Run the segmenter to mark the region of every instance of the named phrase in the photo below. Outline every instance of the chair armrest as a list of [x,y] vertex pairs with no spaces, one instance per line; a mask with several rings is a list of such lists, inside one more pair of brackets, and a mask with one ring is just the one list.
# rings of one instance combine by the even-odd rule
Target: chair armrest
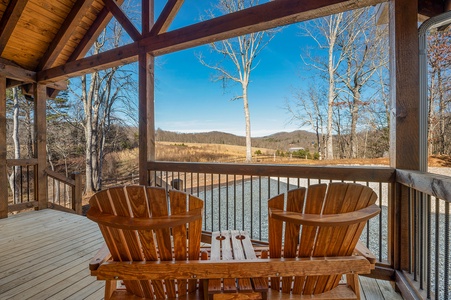
[[377,259],[375,255],[360,241],[356,244],[355,251],[356,252],[358,256],[359,255],[364,257],[373,265],[375,265],[377,261]]
[[109,250],[106,244],[104,243],[101,248],[100,248],[96,254],[92,259],[89,264],[89,269],[92,271],[96,271],[100,265],[111,258],[111,255]]
[[316,214],[304,214],[295,212],[285,211],[281,209],[273,208],[269,208],[269,216],[274,219],[298,225],[317,226],[342,226],[351,225],[366,221],[379,214],[380,208],[374,204],[370,206],[359,210],[346,213],[334,214],[326,214],[322,215]]

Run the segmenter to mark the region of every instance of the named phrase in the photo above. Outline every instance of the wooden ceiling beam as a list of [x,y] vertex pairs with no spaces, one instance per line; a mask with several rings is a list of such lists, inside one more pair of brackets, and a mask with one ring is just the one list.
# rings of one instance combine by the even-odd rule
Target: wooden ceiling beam
[[17,24],[18,20],[19,20],[28,1],[29,0],[11,0],[8,5],[0,21],[0,54],[3,53],[8,41],[10,38],[13,31]]
[[383,0],[279,0],[255,6],[250,8],[161,34],[144,38],[141,41],[114,49],[60,66],[39,72],[37,77],[38,81],[43,83],[60,80],[89,73],[95,70],[107,68],[137,61],[139,48],[143,48],[154,55],[161,55],[233,37],[286,25],[311,19],[329,15],[348,10],[374,5],[386,1]]
[[35,83],[36,81],[36,72],[27,70],[9,61],[4,59],[0,59],[0,76],[3,76],[9,79],[26,83]]
[[266,3],[195,24],[155,36],[143,39],[140,45],[146,48],[146,50],[156,56],[189,48],[254,32],[261,31],[334,14],[345,11],[378,4],[386,0],[280,0]]
[[[48,97],[48,98],[53,99],[57,97],[60,91],[68,89],[67,88],[67,81],[60,81],[62,82],[51,83],[47,85],[46,86],[46,93]],[[31,84],[23,84],[21,85],[22,93],[29,96],[34,96],[35,90],[35,86],[37,85],[29,83]]]
[[96,70],[105,69],[127,64],[137,61],[138,57],[138,52],[139,46],[138,42],[134,42],[134,43],[100,53],[89,57],[66,63],[65,65],[60,66],[38,72],[37,78],[39,83],[47,84],[51,82],[65,80],[74,77],[90,73]]
[[40,70],[50,68],[53,64],[62,50],[73,34],[79,24],[91,5],[93,1],[77,0],[71,10],[69,14],[62,25],[40,62],[37,69]]
[[12,79],[8,79],[7,77],[6,82],[6,87],[7,89],[23,85],[23,82],[21,81],[16,80]]
[[103,0],[104,3],[106,7],[113,15],[116,19],[122,26],[129,35],[134,41],[137,41],[141,39],[141,34],[136,28],[127,16],[123,11],[117,2],[113,0]]
[[439,0],[418,0],[418,12],[421,17],[422,15],[424,20],[428,18],[433,17],[442,13],[445,12],[445,1]]
[[[69,58],[68,62],[74,61],[81,58],[85,56],[101,32],[107,25],[113,16],[105,6],[98,14],[96,19],[85,34],[80,42]],[[122,4],[123,0],[117,0],[118,5]]]
[[177,14],[181,7],[184,2],[184,0],[168,0],[160,15],[148,35],[145,34],[145,36],[150,36],[157,35],[161,33],[166,32]]
[[[423,22],[430,18],[438,15],[447,11],[451,9],[451,4],[450,0],[443,1],[441,0],[418,0],[418,21]],[[377,11],[377,24],[379,25],[384,24],[388,24],[389,20],[389,7],[388,3],[383,3],[378,6]]]

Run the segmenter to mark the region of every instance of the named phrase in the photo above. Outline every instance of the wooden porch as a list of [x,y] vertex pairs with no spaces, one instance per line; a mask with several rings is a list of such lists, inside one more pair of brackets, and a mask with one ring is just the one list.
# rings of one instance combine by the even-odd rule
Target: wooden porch
[[[0,251],[3,255],[2,263],[0,267],[0,299],[102,299],[104,294],[103,283],[91,276],[88,267],[89,261],[103,243],[103,238],[96,224],[82,216],[49,209],[18,214],[0,221],[0,227],[2,234],[0,241]],[[403,299],[400,295],[396,293],[390,282],[386,281],[361,277],[362,299]]]

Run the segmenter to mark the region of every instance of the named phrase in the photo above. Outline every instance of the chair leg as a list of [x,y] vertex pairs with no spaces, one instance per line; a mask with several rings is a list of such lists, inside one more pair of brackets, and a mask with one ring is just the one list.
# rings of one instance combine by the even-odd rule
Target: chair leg
[[347,274],[346,277],[347,284],[354,292],[356,294],[357,300],[360,300],[361,298],[360,294],[361,292],[359,278],[358,274]]
[[117,280],[106,280],[105,285],[105,294],[104,299],[106,300],[110,299],[112,295],[117,288]]

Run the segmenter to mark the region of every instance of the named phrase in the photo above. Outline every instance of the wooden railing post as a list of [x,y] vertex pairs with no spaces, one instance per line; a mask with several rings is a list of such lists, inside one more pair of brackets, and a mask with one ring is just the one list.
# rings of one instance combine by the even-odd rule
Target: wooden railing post
[[6,133],[6,78],[0,75],[0,190],[3,192],[0,192],[0,218],[7,218],[8,214],[8,190],[7,167],[7,162],[6,160],[7,156]]
[[73,173],[72,172],[71,177],[75,182],[75,184],[72,190],[72,198],[73,204],[72,202],[73,209],[76,213],[81,215],[82,213],[82,183],[81,176],[83,176],[79,173]]
[[37,171],[37,193],[38,209],[44,209],[48,207],[47,191],[48,187],[47,180],[47,175],[45,171],[47,162],[46,147],[47,132],[46,117],[46,101],[47,99],[46,86],[41,84],[36,84],[34,96],[35,114],[35,129],[36,141],[35,156],[38,160]]
[[[420,98],[419,89],[419,64],[418,11],[418,0],[389,0],[389,41],[391,113],[390,120],[390,166],[396,169],[419,170],[420,166],[419,119]],[[409,290],[402,281],[403,271],[408,271],[411,267],[409,250],[411,246],[410,241],[410,228],[409,219],[410,215],[409,202],[409,189],[401,184],[395,184],[394,203],[390,206],[393,210],[390,216],[393,220],[392,227],[393,237],[391,246],[393,263],[396,270],[397,286],[405,297],[409,298]]]

